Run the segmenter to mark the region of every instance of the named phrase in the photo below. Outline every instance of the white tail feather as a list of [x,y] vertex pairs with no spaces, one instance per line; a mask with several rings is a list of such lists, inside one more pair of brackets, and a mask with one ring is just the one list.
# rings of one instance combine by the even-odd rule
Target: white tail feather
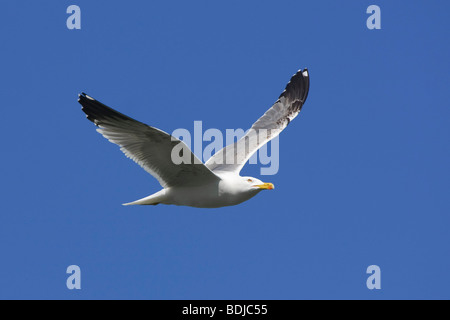
[[135,205],[156,205],[160,203],[165,200],[165,191],[164,189],[156,193],[141,199],[137,200],[133,202],[123,204],[124,206]]

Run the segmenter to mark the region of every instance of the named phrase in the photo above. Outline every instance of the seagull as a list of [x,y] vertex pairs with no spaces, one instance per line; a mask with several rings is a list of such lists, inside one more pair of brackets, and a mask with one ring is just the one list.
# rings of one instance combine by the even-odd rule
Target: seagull
[[[107,106],[84,93],[80,93],[78,102],[82,105],[82,110],[90,121],[98,127],[97,131],[111,142],[120,146],[121,151],[159,181],[162,187],[160,191],[141,199],[123,205],[154,205],[161,204],[196,207],[201,208],[214,208],[237,205],[253,197],[263,190],[272,190],[275,186],[271,183],[265,183],[254,177],[240,177],[240,171],[252,155],[261,147],[280,134],[299,113],[308,96],[309,86],[309,71],[305,69],[295,73],[278,99],[266,113],[256,121],[243,137],[236,142],[225,147],[212,156],[206,163],[202,163],[182,141],[161,130],[135,120]],[[173,161],[173,148],[181,148],[183,154],[183,158],[191,161]]]

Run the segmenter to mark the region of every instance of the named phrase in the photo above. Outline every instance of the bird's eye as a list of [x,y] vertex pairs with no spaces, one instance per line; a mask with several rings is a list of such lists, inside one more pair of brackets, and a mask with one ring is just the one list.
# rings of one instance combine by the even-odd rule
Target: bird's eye
[[253,182],[253,180],[251,179],[246,180],[249,182]]

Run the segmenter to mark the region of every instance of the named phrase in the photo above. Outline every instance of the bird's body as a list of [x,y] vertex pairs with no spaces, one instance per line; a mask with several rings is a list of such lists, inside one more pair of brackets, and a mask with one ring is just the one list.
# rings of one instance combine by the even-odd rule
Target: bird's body
[[[79,96],[79,101],[88,118],[99,127],[98,131],[110,141],[120,146],[125,155],[139,164],[148,172],[158,179],[163,189],[149,196],[124,205],[146,205],[169,204],[205,208],[213,208],[236,205],[248,200],[256,195],[261,191],[275,189],[271,183],[264,183],[258,179],[250,177],[241,177],[239,173],[246,162],[259,148],[279,134],[299,113],[307,97],[309,88],[309,75],[306,69],[298,72],[294,75],[284,91],[275,103],[252,127],[239,141],[220,150],[204,164],[191,152],[183,142],[160,130],[146,125],[122,114],[108,107],[84,93]],[[175,147],[183,149],[183,154],[188,155],[189,161],[181,162],[173,160],[173,151]]]
[[237,205],[251,198],[260,192],[262,189],[247,190],[243,188],[241,190],[236,188],[236,184],[240,181],[234,176],[226,176],[223,179],[203,185],[190,187],[171,187],[163,189],[152,195],[143,199],[127,204],[125,205],[145,205],[168,204],[172,204],[182,206],[188,206],[202,208],[214,208]]

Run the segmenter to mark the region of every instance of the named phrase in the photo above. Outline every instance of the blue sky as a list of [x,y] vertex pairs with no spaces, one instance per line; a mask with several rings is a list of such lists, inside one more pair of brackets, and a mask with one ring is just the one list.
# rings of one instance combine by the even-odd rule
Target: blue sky
[[[450,282],[449,125],[449,53],[448,2],[438,1],[407,3],[395,1],[191,1],[187,2],[137,1],[4,1],[0,12],[2,123],[0,230],[0,298],[75,299],[391,299],[450,298],[447,287]],[[311,78],[310,94],[301,114],[280,136],[280,170],[276,176],[262,177],[276,185],[276,190],[264,193],[238,206],[211,210],[169,206],[143,207],[121,207],[121,203],[135,200],[159,190],[159,183],[99,135],[81,111],[76,95],[83,91],[136,119],[171,133],[176,128],[192,129],[194,121],[201,120],[205,128],[248,128],[276,99],[293,73],[308,66]],[[66,267],[75,264],[82,269],[82,290],[73,292],[66,288]],[[81,6],[81,30],[66,29],[66,8],[73,3]],[[368,30],[366,8],[373,3],[381,7],[382,30]],[[380,265],[382,290],[371,291],[366,288],[367,266]],[[258,165],[244,167],[242,174],[260,177]]]

